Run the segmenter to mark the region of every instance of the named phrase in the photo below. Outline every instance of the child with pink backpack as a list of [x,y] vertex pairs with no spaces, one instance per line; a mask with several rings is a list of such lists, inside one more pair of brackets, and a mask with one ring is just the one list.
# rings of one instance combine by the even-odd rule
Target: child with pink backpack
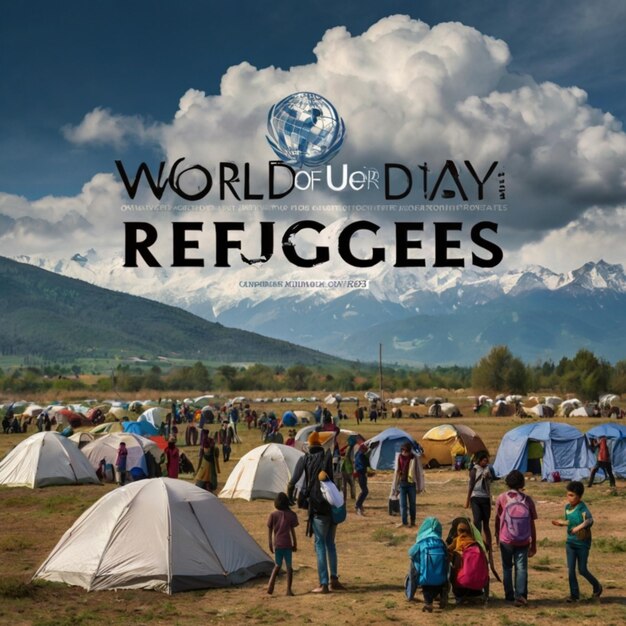
[[525,482],[524,475],[518,470],[512,470],[505,479],[508,490],[500,495],[496,501],[495,538],[500,547],[503,570],[503,581],[506,601],[513,602],[516,607],[527,606],[528,588],[528,558],[536,555],[536,534],[535,521],[537,517],[536,509],[533,499],[523,493]]
[[446,541],[450,555],[451,566],[450,581],[456,604],[467,602],[480,601],[486,606],[489,596],[489,561],[484,541],[479,531],[468,518],[461,517],[453,520],[449,534]]

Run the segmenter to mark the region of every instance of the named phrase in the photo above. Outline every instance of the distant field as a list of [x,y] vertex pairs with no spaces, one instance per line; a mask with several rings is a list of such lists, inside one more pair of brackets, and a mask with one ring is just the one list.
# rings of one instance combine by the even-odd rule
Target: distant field
[[[603,583],[605,590],[601,602],[582,602],[574,608],[564,602],[568,592],[563,530],[552,526],[549,521],[563,512],[564,485],[529,481],[526,490],[537,502],[539,553],[530,561],[528,609],[515,609],[503,603],[502,586],[492,579],[492,600],[487,608],[466,605],[425,616],[420,599],[409,605],[403,596],[403,582],[408,562],[406,553],[414,540],[415,532],[396,527],[397,519],[386,514],[391,475],[381,471],[371,480],[365,518],[350,514],[337,532],[340,578],[349,590],[321,598],[308,592],[318,584],[312,540],[304,537],[304,517],[298,530],[299,550],[294,556],[294,598],[284,598],[284,578],[279,580],[273,597],[265,595],[266,579],[257,579],[239,587],[185,593],[172,596],[146,591],[92,592],[56,584],[27,584],[33,573],[75,518],[113,486],[53,487],[38,490],[0,488],[0,624],[50,626],[112,624],[200,625],[215,624],[389,624],[544,624],[563,623],[620,625],[626,622],[626,558],[626,481],[618,480],[617,496],[603,483],[584,494],[596,521],[589,567]],[[468,472],[445,469],[426,471],[426,492],[418,496],[418,524],[425,516],[437,515],[447,529],[452,518],[463,514]],[[494,457],[503,433],[528,419],[473,417],[469,400],[458,401],[465,417],[448,420],[469,425],[481,435]],[[224,502],[263,548],[267,550],[265,521],[274,506],[267,500],[248,502],[237,500]],[[390,426],[400,427],[418,438],[431,427],[445,421],[432,418],[412,419],[406,417],[362,424],[360,431],[367,438]],[[239,429],[244,443],[233,445],[233,455],[220,477],[220,487],[240,456],[261,443],[259,432],[244,427]],[[0,436],[0,457],[24,436]],[[566,421],[584,431],[603,420],[577,418]],[[288,408],[311,408],[311,404],[293,405],[257,405],[262,411],[272,408],[280,414]],[[592,591],[584,580],[580,580],[583,597]],[[356,428],[350,404],[350,416],[344,427]],[[502,483],[494,484],[496,494],[502,490]],[[195,461],[196,450],[188,451]],[[502,571],[496,554],[497,570]]]

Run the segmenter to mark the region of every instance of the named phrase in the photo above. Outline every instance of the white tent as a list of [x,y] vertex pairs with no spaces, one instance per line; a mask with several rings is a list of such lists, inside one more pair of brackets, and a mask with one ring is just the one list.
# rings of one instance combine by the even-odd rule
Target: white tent
[[258,575],[267,574],[272,570],[273,562],[217,497],[184,481],[166,478],[160,478],[132,483],[110,492],[95,503],[66,532],[33,577],[80,586],[88,590],[117,589],[151,589],[167,593],[240,584]]
[[79,450],[89,443],[95,440],[95,435],[89,432],[77,432],[68,438],[78,446]]
[[264,498],[273,500],[279,492],[285,492],[288,483],[292,476],[299,459],[303,456],[303,452],[292,447],[281,444],[270,443],[255,448],[243,456],[232,470],[226,483],[219,495],[220,498],[241,498],[247,500]]
[[447,402],[443,402],[441,403],[435,403],[430,406],[428,410],[428,416],[435,416],[438,410],[440,416],[455,417],[462,416],[458,408],[455,404]]
[[14,487],[23,486],[32,488],[56,485],[87,483],[99,484],[100,482],[89,462],[78,448],[75,443],[55,432],[48,432],[44,431],[33,435],[24,440],[13,449],[0,463],[0,484]]
[[169,411],[162,407],[152,407],[144,411],[137,419],[138,422],[144,421],[149,423],[156,428],[160,428],[161,424],[165,419]]
[[593,415],[593,408],[590,406],[581,406],[574,409],[570,412],[569,417],[587,417]]
[[97,469],[102,459],[108,464],[114,465],[116,460],[120,442],[125,442],[127,449],[127,468],[129,472],[134,468],[141,468],[146,475],[148,475],[148,468],[144,456],[146,452],[151,453],[157,463],[162,453],[155,442],[142,436],[130,433],[112,433],[105,436],[98,438],[84,446],[81,450],[87,458],[92,467]]

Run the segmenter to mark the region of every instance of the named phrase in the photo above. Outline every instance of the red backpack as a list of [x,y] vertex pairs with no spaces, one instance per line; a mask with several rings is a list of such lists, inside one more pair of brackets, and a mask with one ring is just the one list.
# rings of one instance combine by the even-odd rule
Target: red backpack
[[456,577],[456,584],[461,587],[472,590],[482,590],[487,584],[489,580],[489,572],[487,559],[484,553],[478,544],[474,543],[467,547],[462,554],[462,563]]

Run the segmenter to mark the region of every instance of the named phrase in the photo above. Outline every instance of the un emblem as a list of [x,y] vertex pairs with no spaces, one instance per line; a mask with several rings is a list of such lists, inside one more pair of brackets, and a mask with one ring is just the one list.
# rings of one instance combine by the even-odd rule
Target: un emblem
[[322,96],[309,92],[299,92],[290,95],[272,106],[269,111],[267,124],[268,130],[267,140],[276,154],[285,164],[301,168],[305,166],[312,167],[321,165],[332,159],[338,152],[345,137],[345,125],[332,104]]

